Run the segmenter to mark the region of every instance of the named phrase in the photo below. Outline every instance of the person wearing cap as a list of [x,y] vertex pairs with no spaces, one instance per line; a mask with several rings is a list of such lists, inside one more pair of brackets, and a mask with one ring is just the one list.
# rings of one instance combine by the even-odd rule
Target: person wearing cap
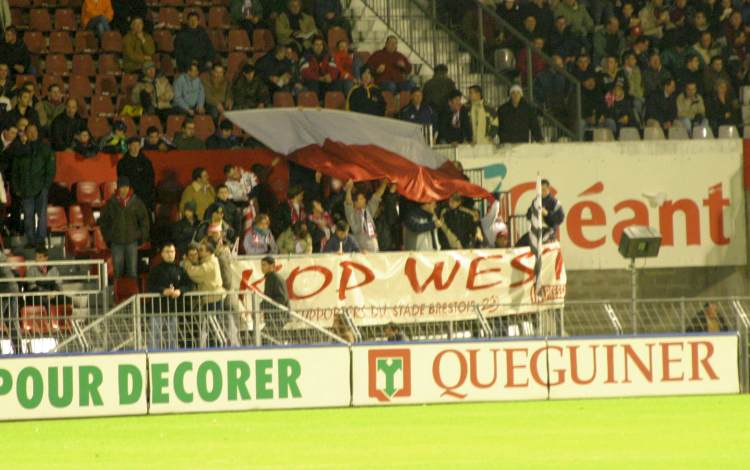
[[215,191],[213,187],[210,183],[209,174],[203,167],[198,167],[193,170],[192,175],[192,181],[185,189],[182,194],[180,202],[180,210],[182,210],[187,202],[192,201],[196,204],[196,215],[199,220],[203,220],[207,208],[215,201],[216,197]]
[[143,70],[139,81],[132,90],[130,98],[133,104],[140,105],[143,109],[144,114],[157,115],[164,124],[169,115],[173,113],[172,102],[174,98],[174,91],[170,82],[163,74],[159,74],[153,62],[146,60],[143,65]]
[[135,73],[142,70],[143,66],[146,61],[152,61],[156,50],[155,44],[151,35],[144,31],[144,23],[143,19],[137,17],[131,20],[130,26],[130,30],[123,38],[123,63],[122,68],[125,73]]
[[205,145],[207,149],[232,149],[241,147],[241,143],[237,137],[238,136],[233,135],[233,124],[227,120],[223,120],[219,126],[215,134],[211,135],[206,141]]
[[196,135],[195,127],[195,122],[190,118],[186,118],[183,122],[181,131],[176,134],[174,140],[174,145],[177,150],[205,150],[205,142]]
[[150,216],[143,202],[137,195],[131,185],[131,180],[126,176],[118,176],[117,191],[106,203],[102,211],[98,222],[105,240],[111,251],[115,278],[125,277],[138,278],[138,245],[149,241],[150,221]]
[[447,107],[446,105],[439,114],[438,129],[438,143],[445,144],[456,144],[471,143],[473,140],[472,128],[468,110],[463,105],[461,91],[455,90],[448,95]]
[[65,105],[65,112],[56,117],[52,123],[50,130],[50,141],[52,146],[55,151],[72,151],[75,143],[75,137],[78,133],[87,128],[87,124],[80,116],[78,112],[79,109],[78,102],[75,98],[69,98]]
[[520,143],[537,142],[542,140],[541,132],[536,112],[526,101],[523,97],[523,90],[520,85],[515,84],[510,88],[510,99],[498,108],[498,132],[501,144],[514,143]]
[[361,83],[352,87],[347,97],[346,106],[346,110],[377,116],[385,116],[386,106],[385,100],[380,89],[374,84],[373,79],[372,70],[366,66],[361,69]]
[[127,150],[118,163],[117,168],[117,173],[118,177],[124,177],[128,178],[132,185],[134,192],[150,211],[153,209],[155,204],[155,175],[152,163],[141,151],[141,143],[139,137],[132,137],[127,140]]
[[252,64],[244,64],[237,79],[233,82],[231,91],[233,102],[233,109],[237,110],[263,108],[271,105],[271,96],[268,87],[260,76],[256,73],[255,68]]

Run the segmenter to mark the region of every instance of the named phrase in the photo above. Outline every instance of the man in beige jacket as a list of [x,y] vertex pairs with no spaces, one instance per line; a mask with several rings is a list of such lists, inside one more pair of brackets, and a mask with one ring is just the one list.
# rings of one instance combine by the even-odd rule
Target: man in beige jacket
[[[208,315],[229,315],[228,309],[225,308],[224,303],[226,292],[223,286],[221,271],[219,261],[214,253],[216,248],[212,241],[205,240],[198,247],[198,260],[192,261],[187,257],[183,262],[183,267],[192,281],[197,285],[197,291],[203,294],[200,299],[200,306],[197,310],[199,316],[198,320],[200,333],[200,348],[207,347],[208,333]],[[194,304],[193,308],[194,312],[198,306]]]

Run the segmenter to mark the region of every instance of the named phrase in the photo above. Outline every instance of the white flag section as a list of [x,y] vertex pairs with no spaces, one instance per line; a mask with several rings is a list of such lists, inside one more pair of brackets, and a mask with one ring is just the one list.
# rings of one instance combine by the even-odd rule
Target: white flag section
[[[559,308],[564,304],[566,276],[559,244],[553,243],[542,248],[543,268],[540,275],[542,282],[542,296],[535,295],[534,257],[528,248],[501,250],[474,250],[427,252],[402,252],[289,257],[277,257],[278,272],[286,282],[292,309],[309,320],[324,327],[332,326],[334,315],[347,309],[357,325],[377,325],[395,321],[400,323],[444,321],[476,318],[478,306],[489,317]],[[264,279],[260,267],[260,259],[239,258],[234,267],[236,288],[243,290],[257,289],[262,292]]]
[[326,139],[350,145],[376,145],[406,158],[414,163],[436,170],[448,160],[430,148],[424,141],[422,126],[398,120],[338,110],[318,109],[281,108],[270,109],[232,111],[225,114],[228,119],[272,150],[283,155],[288,155],[301,148],[311,145],[322,145]]
[[537,295],[541,294],[542,284],[541,274],[542,260],[541,254],[542,244],[542,233],[543,229],[542,218],[542,197],[541,178],[538,172],[536,183],[536,195],[532,206],[531,221],[531,226],[529,232],[529,237],[530,247],[535,259],[534,269],[535,279],[535,291]]

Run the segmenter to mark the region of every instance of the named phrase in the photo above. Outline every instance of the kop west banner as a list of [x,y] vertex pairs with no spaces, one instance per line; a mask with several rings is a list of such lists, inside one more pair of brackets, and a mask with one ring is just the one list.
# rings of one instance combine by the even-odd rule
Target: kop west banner
[[566,267],[571,270],[624,269],[628,265],[616,250],[622,233],[627,226],[644,225],[655,227],[663,237],[660,256],[646,261],[645,268],[733,265],[746,265],[746,225],[743,177],[742,141],[738,139],[722,139],[713,141],[628,142],[584,144],[521,145],[482,154],[479,149],[459,148],[459,159],[466,169],[481,169],[485,188],[491,191],[500,190],[510,192],[512,213],[525,214],[532,201],[537,171],[542,171],[542,177],[547,178],[566,212],[566,219],[560,229],[561,245],[566,256]]
[[514,400],[560,399],[564,398],[739,393],[737,352],[738,343],[736,334],[696,335],[602,339],[516,340],[485,342],[352,346],[353,405],[374,405]]
[[[309,320],[326,327],[331,326],[334,314],[346,308],[359,325],[377,325],[394,321],[401,322],[444,321],[476,318],[476,306],[481,307],[485,315],[493,316],[558,308],[564,303],[566,277],[561,250],[557,243],[544,246],[542,260],[542,295],[538,298],[534,292],[534,256],[529,249],[442,251],[436,252],[406,252],[330,255],[277,258],[279,274],[286,282],[292,309]],[[260,259],[239,258],[233,269],[239,289],[263,291],[263,277],[260,267]]]

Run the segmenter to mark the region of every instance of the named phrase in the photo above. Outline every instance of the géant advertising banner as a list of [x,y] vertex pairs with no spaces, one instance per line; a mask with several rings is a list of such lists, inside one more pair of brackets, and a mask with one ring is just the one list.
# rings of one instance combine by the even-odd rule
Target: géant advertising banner
[[[544,246],[542,260],[542,293],[537,297],[534,290],[534,256],[528,248],[497,250],[473,250],[426,252],[408,252],[276,257],[280,277],[285,279],[292,309],[310,321],[324,327],[331,327],[335,314],[346,308],[357,324],[363,326],[384,324],[394,321],[402,323],[444,321],[476,318],[476,305],[488,316],[543,310],[562,307],[565,298],[566,276],[562,253],[557,242]],[[232,269],[236,276],[235,285],[241,290],[263,290],[264,279],[258,258],[239,258]]]
[[187,412],[320,407],[341,407],[350,405],[350,356],[347,346],[329,347],[241,349],[182,352],[149,353],[150,401],[149,414]]
[[0,358],[0,420],[11,420],[128,415],[145,415],[147,411],[147,397],[146,354],[142,353],[127,354],[52,355],[36,357]]
[[737,353],[737,336],[733,334],[651,337],[634,337],[587,339],[477,341],[473,342],[358,346],[353,346],[353,405],[376,405],[513,400],[526,400],[663,395],[726,394],[739,393]]
[[635,224],[655,227],[663,236],[660,256],[644,261],[644,268],[746,265],[746,227],[742,141],[738,139],[721,139],[714,141],[659,141],[533,145],[519,145],[498,149],[460,147],[457,156],[465,168],[481,172],[484,188],[493,191],[506,191],[510,193],[512,214],[525,214],[533,198],[537,173],[548,179],[566,214],[566,219],[560,228],[560,239],[568,270],[625,269],[628,263],[619,254],[617,248],[624,229]]

